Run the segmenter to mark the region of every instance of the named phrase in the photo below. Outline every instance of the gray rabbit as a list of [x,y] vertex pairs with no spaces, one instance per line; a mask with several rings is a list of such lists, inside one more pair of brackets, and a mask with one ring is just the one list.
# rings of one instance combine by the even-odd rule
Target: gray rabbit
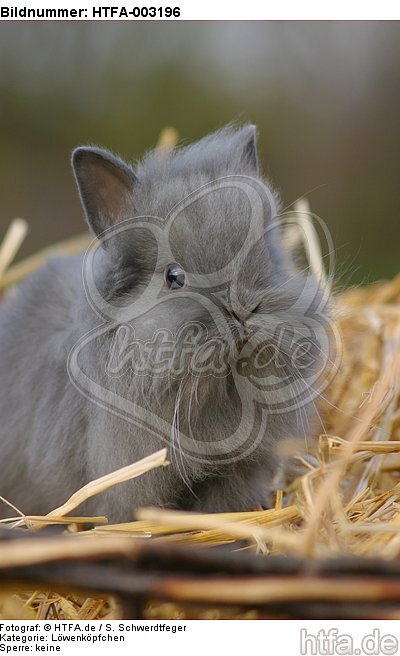
[[167,151],[152,150],[133,168],[102,148],[84,147],[74,150],[72,163],[86,218],[97,242],[86,254],[53,258],[15,290],[0,306],[0,494],[28,514],[48,513],[87,482],[140,459],[167,445],[170,465],[123,484],[91,500],[78,511],[107,515],[112,522],[132,519],[135,507],[147,505],[211,512],[247,510],[266,505],[281,458],[279,445],[287,438],[305,438],[312,432],[317,415],[314,406],[324,351],[316,325],[327,331],[326,309],[318,282],[296,271],[282,243],[277,197],[260,175],[254,126],[227,126],[194,144]]

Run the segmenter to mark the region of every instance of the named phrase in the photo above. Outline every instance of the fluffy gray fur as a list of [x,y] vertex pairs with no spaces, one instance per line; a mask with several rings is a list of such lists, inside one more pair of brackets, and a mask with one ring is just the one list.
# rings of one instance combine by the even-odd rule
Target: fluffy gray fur
[[[82,282],[82,256],[54,258],[17,288],[0,307],[0,494],[28,514],[44,514],[65,501],[73,492],[91,480],[140,459],[165,445],[154,430],[145,430],[85,398],[71,382],[67,372],[67,357],[78,340],[102,322],[87,301]],[[112,522],[130,520],[136,507],[150,505],[208,511],[233,511],[265,506],[273,477],[279,465],[278,444],[285,438],[306,437],[316,414],[310,403],[278,415],[271,412],[260,444],[250,454],[239,448],[232,462],[221,462],[206,445],[233,432],[244,410],[232,385],[232,376],[200,376],[196,381],[188,370],[182,379],[131,375],[129,371],[113,379],[103,370],[119,322],[114,323],[83,352],[84,366],[93,378],[169,424],[174,441],[168,447],[170,465],[123,484],[95,498],[79,511],[107,515]],[[237,129],[230,126],[195,143],[167,153],[150,152],[133,168],[101,148],[78,148],[73,155],[73,166],[87,220],[95,235],[132,216],[164,217],[186,196],[212,180],[232,175],[249,176],[262,181],[258,166],[254,127]],[[96,255],[96,279],[105,297],[122,308],[137,298],[152,276],[159,281],[159,294],[169,294],[168,301],[155,307],[146,317],[133,320],[136,335],[150,340],[156,328],[166,328],[174,335],[185,322],[200,322],[212,338],[217,329],[201,304],[164,287],[164,266],[154,273],[157,251],[156,242],[144,228],[113,239]],[[302,275],[294,273],[278,234],[260,239],[237,272],[239,302],[248,310],[244,324],[259,345],[272,339],[278,316],[289,325],[299,320],[307,308],[291,310],[305,285]],[[223,191],[195,203],[176,217],[171,234],[174,259],[188,272],[205,274],[223,266],[240,248],[246,234],[244,201],[236,191]],[[204,446],[202,459],[193,458],[179,448],[179,432],[190,434]],[[230,328],[225,338],[233,344],[239,324],[227,292],[220,304]],[[290,372],[289,346],[280,343],[283,370]],[[305,384],[303,375],[294,372],[293,382],[300,392]],[[211,289],[193,290],[194,294],[211,295]],[[266,207],[265,225],[272,220]]]

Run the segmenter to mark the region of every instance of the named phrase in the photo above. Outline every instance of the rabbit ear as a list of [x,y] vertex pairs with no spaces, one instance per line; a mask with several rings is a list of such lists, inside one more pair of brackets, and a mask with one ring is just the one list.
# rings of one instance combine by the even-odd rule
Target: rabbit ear
[[100,235],[104,230],[125,218],[128,210],[132,203],[133,189],[136,182],[136,177],[131,167],[107,151],[99,148],[91,147],[79,147],[72,152],[72,165],[75,175],[83,207],[90,227],[96,236]]
[[240,145],[243,150],[243,156],[246,162],[255,172],[259,173],[259,164],[257,148],[257,131],[256,126],[250,124],[245,126],[239,133],[240,137]]

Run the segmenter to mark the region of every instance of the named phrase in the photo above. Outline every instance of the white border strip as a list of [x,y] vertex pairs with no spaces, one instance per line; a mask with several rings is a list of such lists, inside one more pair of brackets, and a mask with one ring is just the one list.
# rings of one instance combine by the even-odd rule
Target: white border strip
[[0,0],[0,22],[12,20],[31,20],[40,21],[47,20],[118,21],[161,20],[165,21],[188,20],[194,21],[201,20],[331,20],[400,20],[400,3],[393,0],[382,0],[378,3],[371,0],[363,2],[351,2],[343,0],[327,3],[311,0],[306,3],[301,3],[296,0],[288,0],[284,3],[255,0],[240,1],[236,0],[151,0],[99,0],[95,1],[75,0]]

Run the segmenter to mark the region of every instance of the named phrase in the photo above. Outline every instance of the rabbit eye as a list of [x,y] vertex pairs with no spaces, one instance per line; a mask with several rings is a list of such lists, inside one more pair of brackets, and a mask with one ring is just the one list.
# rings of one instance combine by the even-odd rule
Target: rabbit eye
[[167,266],[165,270],[165,282],[167,287],[171,289],[178,289],[183,288],[186,284],[186,274],[182,267],[176,263],[172,263]]

